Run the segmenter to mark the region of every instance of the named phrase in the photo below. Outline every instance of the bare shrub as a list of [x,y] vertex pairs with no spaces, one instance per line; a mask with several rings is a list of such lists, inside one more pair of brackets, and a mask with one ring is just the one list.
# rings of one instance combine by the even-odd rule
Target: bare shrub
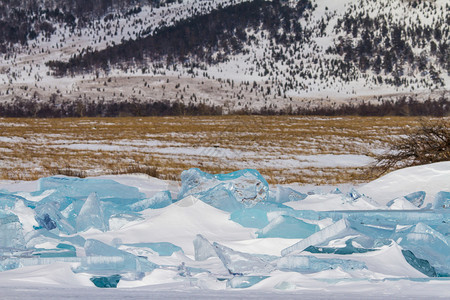
[[420,126],[412,129],[407,132],[402,136],[393,142],[391,147],[388,152],[377,157],[377,161],[375,167],[375,171],[380,175],[392,170],[412,166],[427,164],[437,162],[450,160],[450,120],[443,118],[438,120],[420,120]]

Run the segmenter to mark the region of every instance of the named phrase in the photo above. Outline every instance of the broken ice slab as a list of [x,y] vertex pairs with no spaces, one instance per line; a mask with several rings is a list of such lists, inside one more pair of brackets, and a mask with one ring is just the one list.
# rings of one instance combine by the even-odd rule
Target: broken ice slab
[[141,243],[127,244],[123,244],[126,246],[142,248],[148,248],[158,253],[158,255],[163,256],[171,256],[173,253],[178,252],[183,252],[182,248],[171,243],[167,242],[157,242],[155,243]]
[[194,240],[193,243],[194,244],[195,258],[196,261],[203,261],[211,257],[213,257],[217,256],[215,249],[211,243],[204,237],[202,235],[198,234]]
[[75,257],[33,257],[27,256],[29,257],[11,257],[4,259],[0,260],[0,271],[6,271],[15,269],[29,266],[44,265],[48,265],[53,264],[57,262],[63,262],[80,263],[83,258]]
[[13,213],[2,210],[0,210],[0,248],[6,248],[21,249],[25,248],[25,243],[23,233],[22,226],[17,215],[13,214]]
[[426,194],[424,191],[416,191],[418,192],[411,193],[402,197],[396,198],[388,202],[386,205],[387,206],[392,209],[398,209],[405,210],[421,208],[423,204]]
[[243,203],[239,202],[236,198],[233,192],[233,186],[229,183],[220,183],[206,192],[202,193],[197,196],[200,200],[214,207],[224,211],[231,212],[245,207]]
[[285,187],[278,185],[276,191],[274,200],[279,203],[282,203],[294,201],[300,201],[304,199],[309,195],[305,194],[304,194],[294,190],[288,187]]
[[223,187],[228,189],[236,200],[237,202],[242,203],[250,207],[261,201],[267,201],[269,196],[269,187],[267,182],[256,169],[247,169],[241,170],[227,174],[218,174],[214,175],[203,172],[197,168],[193,168],[186,171],[183,171],[181,175],[182,187],[179,196],[179,200],[189,195],[193,195],[200,198],[202,196],[206,194],[215,187],[221,184],[225,184]]
[[254,207],[252,208],[245,208],[232,212],[229,219],[245,227],[250,228],[256,228],[260,229],[268,225],[269,223],[267,216],[267,211],[265,210]]
[[117,230],[123,227],[131,222],[140,221],[144,220],[145,219],[138,214],[140,213],[121,213],[113,215],[109,218],[109,230]]
[[115,275],[107,276],[95,276],[89,279],[94,283],[94,284],[96,287],[103,288],[116,288],[121,278],[122,277],[118,274],[113,274]]
[[50,230],[56,229],[66,234],[73,234],[77,231],[60,212],[58,209],[57,204],[52,202],[46,203],[40,203],[37,205],[35,210],[36,214],[35,219],[38,223],[40,227],[45,229]]
[[449,209],[450,207],[450,192],[440,191],[440,192],[436,194],[433,207],[435,209]]
[[418,210],[410,211],[388,210],[365,210],[363,211],[333,211],[317,212],[317,213],[321,219],[328,217],[336,221],[337,221],[343,218],[350,219],[360,223],[374,225],[389,226],[393,227],[397,225],[414,225],[420,222],[430,225],[439,225],[443,222],[450,222],[450,215],[444,211],[438,211]]
[[341,219],[335,223],[321,230],[298,242],[291,246],[286,248],[281,251],[282,257],[293,253],[297,253],[301,252],[307,248],[307,247],[312,246],[324,244],[328,241],[335,239],[342,238],[348,236],[355,236],[362,235],[354,229],[352,229],[349,221],[345,219]]
[[426,192],[422,191],[417,191],[404,196],[404,198],[413,204],[417,207],[422,207],[424,200],[426,196]]
[[102,205],[96,193],[94,192],[89,195],[83,205],[76,219],[76,228],[78,232],[85,231],[88,229],[93,228],[98,229],[104,232],[108,230],[109,226],[108,221],[103,211]]
[[357,247],[353,244],[353,239],[348,239],[345,243],[345,247],[332,247],[314,246],[310,246],[308,247],[304,250],[305,252],[316,253],[334,254],[347,255],[357,253],[364,253],[374,251],[376,251],[376,249],[369,249]]
[[95,192],[100,200],[108,200],[108,201],[120,204],[129,204],[145,198],[144,194],[140,192],[137,188],[121,184],[113,180],[107,179],[85,178],[80,178],[60,176],[55,176],[53,177],[41,178],[39,181],[39,191],[52,190],[56,190],[58,193],[53,193],[40,201],[46,202],[53,201],[57,202],[61,200],[61,196],[73,199],[86,199],[91,194]]
[[266,238],[275,237],[291,239],[295,239],[299,238],[303,239],[318,231],[319,231],[319,227],[316,225],[308,223],[293,217],[284,215],[280,215],[274,219],[266,226],[260,230],[256,232],[259,238]]
[[318,272],[331,269],[335,269],[339,267],[345,271],[353,270],[368,269],[364,262],[357,261],[348,259],[322,258],[318,258],[314,256],[306,255],[291,255],[280,258],[277,262],[277,268],[283,271],[293,271],[303,273],[311,273]]
[[358,199],[362,197],[363,197],[363,195],[353,188],[351,188],[351,190],[347,193],[346,193],[344,197],[348,199],[353,201]]
[[170,191],[160,191],[154,195],[150,198],[144,199],[134,203],[130,205],[131,210],[137,212],[139,212],[149,208],[156,209],[165,207],[171,204],[172,204],[172,199]]
[[416,257],[411,251],[407,250],[402,250],[402,253],[405,258],[405,259],[409,264],[422,273],[430,277],[435,277],[437,276],[436,271],[430,264],[427,260],[421,259]]
[[136,256],[130,253],[126,252],[105,244],[97,240],[87,239],[84,248],[87,256],[86,260],[82,262],[81,266],[77,270],[78,272],[91,270],[95,270],[123,272],[127,271],[148,272],[153,270],[158,267],[157,265],[144,258]]
[[392,237],[403,249],[412,251],[417,258],[427,260],[435,269],[438,274],[450,274],[450,239],[424,223],[418,223],[418,224],[397,232]]
[[231,220],[245,227],[250,228],[256,228],[261,229],[269,224],[269,220],[266,214],[273,212],[277,212],[278,214],[293,217],[298,219],[319,220],[322,218],[317,212],[308,210],[295,210],[292,208],[284,205],[280,203],[270,202],[261,202],[251,207],[245,207],[241,209],[233,211],[230,216]]
[[18,201],[22,201],[25,203],[29,202],[25,199],[25,198],[7,193],[0,193],[0,210],[3,209],[3,210],[8,209],[13,209]]
[[246,288],[250,287],[263,280],[269,277],[270,276],[234,276],[234,277],[228,280],[227,283],[227,287],[232,288]]
[[214,242],[213,245],[215,251],[217,255],[228,270],[230,274],[235,275],[256,275],[267,274],[275,269],[271,262],[276,259],[276,257],[267,255],[257,255],[240,252]]
[[38,229],[28,233],[25,237],[26,243],[26,247],[30,249],[37,247],[41,244],[50,243],[55,245],[62,244],[69,244],[76,247],[80,248],[84,247],[85,242],[84,238],[78,235],[68,236],[60,236],[48,231],[44,229]]
[[67,244],[59,244],[53,249],[43,249],[37,248],[33,251],[32,255],[42,257],[76,257],[76,249],[74,246]]
[[399,198],[396,198],[388,202],[386,205],[389,209],[396,210],[410,210],[419,209],[419,208],[403,197]]

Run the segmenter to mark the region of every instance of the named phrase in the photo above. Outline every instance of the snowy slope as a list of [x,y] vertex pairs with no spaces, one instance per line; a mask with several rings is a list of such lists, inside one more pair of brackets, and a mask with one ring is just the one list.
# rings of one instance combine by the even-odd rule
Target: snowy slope
[[[53,94],[59,99],[75,99],[86,98],[92,101],[101,99],[119,101],[133,97],[147,101],[164,100],[218,104],[233,110],[265,107],[275,109],[332,105],[350,101],[390,99],[403,95],[413,95],[421,99],[436,98],[449,89],[450,77],[445,62],[449,54],[445,47],[449,32],[448,17],[448,3],[444,1],[423,1],[414,8],[410,1],[356,0],[337,1],[321,0],[312,1],[312,8],[306,10],[302,17],[293,21],[301,25],[305,38],[300,41],[278,43],[269,37],[267,30],[248,29],[246,34],[252,37],[251,43],[244,45],[242,53],[230,54],[224,62],[210,65],[199,62],[198,66],[179,64],[172,66],[164,66],[164,59],[160,62],[151,61],[122,63],[108,66],[107,71],[100,70],[86,74],[70,74],[61,78],[54,78],[45,63],[52,60],[66,61],[75,54],[85,53],[86,49],[101,50],[131,40],[147,36],[163,26],[171,26],[178,21],[197,15],[207,14],[215,9],[238,4],[244,1],[213,0],[209,1],[185,1],[160,7],[142,6],[140,13],[129,15],[119,15],[112,20],[100,19],[83,28],[77,28],[73,33],[63,24],[55,24],[56,31],[48,38],[42,36],[30,41],[26,47],[17,45],[13,55],[5,55],[0,62],[0,100],[10,100],[17,96],[25,99],[46,100]],[[350,46],[356,54],[367,30],[362,27],[365,18],[371,22],[385,22],[390,33],[384,34],[381,27],[370,31],[373,48],[380,47],[388,52],[392,52],[391,46],[379,46],[393,44],[392,28],[397,25],[404,30],[402,38],[411,50],[411,54],[396,54],[407,58],[389,59],[389,67],[384,67],[388,59],[385,52],[364,54],[348,60],[346,52]],[[346,20],[351,20],[360,27],[345,29]],[[368,58],[370,67],[361,69],[361,58]],[[174,89],[168,80],[183,88],[183,92]],[[419,30],[429,34],[424,40],[425,33],[409,35]],[[151,82],[149,86],[142,87],[143,80]],[[380,63],[375,62],[377,53],[381,56]],[[106,84],[112,77],[117,84]],[[292,8],[298,1],[289,1]],[[254,82],[254,89],[248,86]]]

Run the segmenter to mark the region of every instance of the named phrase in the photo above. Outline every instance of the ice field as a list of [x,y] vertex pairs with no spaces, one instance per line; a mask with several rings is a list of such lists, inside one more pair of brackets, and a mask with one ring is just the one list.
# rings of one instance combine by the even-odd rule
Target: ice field
[[181,184],[141,175],[126,175],[79,178],[61,176],[42,178],[34,182],[0,181],[0,298],[94,297],[98,299],[165,297],[170,298],[252,298],[295,297],[360,299],[364,296],[372,298],[450,297],[450,161],[395,171],[369,183],[358,186],[270,186],[257,170],[246,169],[227,174],[212,175],[193,168],[181,174]]

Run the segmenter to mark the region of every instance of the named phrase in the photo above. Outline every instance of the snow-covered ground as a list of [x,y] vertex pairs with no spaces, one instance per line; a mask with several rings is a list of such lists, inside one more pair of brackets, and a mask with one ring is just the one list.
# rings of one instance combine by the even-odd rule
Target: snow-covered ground
[[[212,175],[193,169],[183,172],[181,184],[140,175],[105,176],[82,179],[67,177],[53,177],[31,182],[0,181],[0,293],[2,299],[31,298],[35,299],[88,297],[97,299],[142,298],[285,298],[336,299],[387,298],[448,298],[450,262],[450,226],[450,161],[403,169],[361,186],[319,187],[304,187],[296,185],[272,187],[254,170],[245,170],[223,175]],[[107,278],[115,274],[121,275],[116,290],[96,288],[91,278]]]

